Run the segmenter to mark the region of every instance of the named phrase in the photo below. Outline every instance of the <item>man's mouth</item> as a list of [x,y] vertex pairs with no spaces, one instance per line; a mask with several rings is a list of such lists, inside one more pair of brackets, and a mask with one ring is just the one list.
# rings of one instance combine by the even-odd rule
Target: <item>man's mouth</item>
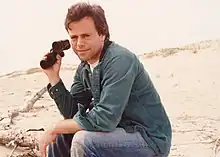
[[88,49],[84,50],[75,50],[78,52],[84,52],[90,50]]

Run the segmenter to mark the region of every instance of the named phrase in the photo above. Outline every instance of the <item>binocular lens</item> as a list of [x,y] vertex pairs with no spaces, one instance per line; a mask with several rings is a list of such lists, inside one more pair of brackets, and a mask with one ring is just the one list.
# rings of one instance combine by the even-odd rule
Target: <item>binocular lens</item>
[[57,41],[52,43],[52,48],[55,50],[66,50],[70,48],[70,45],[69,40],[60,40],[62,41]]

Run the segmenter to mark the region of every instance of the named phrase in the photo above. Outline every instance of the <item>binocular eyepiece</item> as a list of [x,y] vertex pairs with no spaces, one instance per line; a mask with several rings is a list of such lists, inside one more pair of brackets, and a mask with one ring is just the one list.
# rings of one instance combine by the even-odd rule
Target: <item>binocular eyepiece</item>
[[54,65],[57,59],[56,57],[58,53],[61,57],[64,57],[64,52],[62,51],[69,49],[70,47],[70,45],[69,40],[59,40],[61,41],[56,41],[52,43],[52,48],[49,53],[45,55],[44,59],[41,60],[40,63],[41,68],[45,69],[49,68]]

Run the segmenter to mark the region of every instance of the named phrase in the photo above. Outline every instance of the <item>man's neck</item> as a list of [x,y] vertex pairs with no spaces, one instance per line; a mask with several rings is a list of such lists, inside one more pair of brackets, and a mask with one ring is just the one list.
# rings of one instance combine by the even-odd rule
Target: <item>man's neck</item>
[[92,59],[88,61],[87,60],[88,64],[92,65],[93,64],[94,64],[99,61],[100,54],[96,59]]
[[93,57],[95,58],[91,58],[90,60],[86,61],[91,65],[99,61],[100,57],[101,54],[104,47],[104,43],[102,43],[101,47],[98,54],[95,56]]

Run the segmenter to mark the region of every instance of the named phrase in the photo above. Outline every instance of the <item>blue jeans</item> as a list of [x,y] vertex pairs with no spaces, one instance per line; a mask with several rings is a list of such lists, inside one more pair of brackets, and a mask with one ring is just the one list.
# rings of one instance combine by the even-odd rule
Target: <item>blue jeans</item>
[[81,131],[77,132],[74,136],[72,135],[59,135],[55,144],[49,146],[49,152],[48,157],[155,157],[157,156],[152,149],[148,147],[148,144],[144,140],[139,132],[133,133],[129,133],[125,132],[125,130],[121,128],[117,128],[114,132],[107,132],[109,133],[101,132],[97,132]]

